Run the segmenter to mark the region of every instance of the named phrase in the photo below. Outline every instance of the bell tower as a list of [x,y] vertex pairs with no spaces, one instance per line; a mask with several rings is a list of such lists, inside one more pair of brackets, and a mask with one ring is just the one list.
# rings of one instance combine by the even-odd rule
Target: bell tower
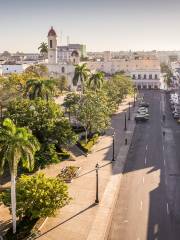
[[57,36],[55,31],[52,26],[48,33],[48,37],[47,35],[48,39],[48,63],[51,64],[56,64],[57,62]]

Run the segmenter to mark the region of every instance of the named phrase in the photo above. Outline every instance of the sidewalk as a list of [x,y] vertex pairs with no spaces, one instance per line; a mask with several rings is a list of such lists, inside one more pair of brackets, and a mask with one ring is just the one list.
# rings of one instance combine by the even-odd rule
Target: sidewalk
[[[108,130],[105,136],[101,137],[99,142],[94,147],[92,153],[85,157],[83,156],[77,157],[75,162],[66,161],[62,163],[52,166],[42,171],[48,176],[56,176],[64,166],[71,165],[81,166],[80,176],[73,181],[69,186],[69,191],[70,195],[73,199],[71,203],[58,211],[56,216],[49,218],[41,230],[41,236],[37,239],[44,240],[91,240],[101,240],[105,238],[107,234],[108,228],[111,218],[112,211],[118,191],[123,168],[133,133],[135,125],[133,116],[131,121],[127,121],[127,132],[124,131],[124,115],[123,111],[128,109],[128,102],[134,99],[127,99],[120,107],[118,113],[112,117],[112,126],[115,130],[115,150],[116,162],[112,164],[112,130]],[[99,171],[99,193],[100,205],[94,205],[95,198],[96,182],[96,174],[94,169],[97,161],[101,167]],[[128,141],[128,145],[123,144],[126,137]],[[132,106],[131,112],[134,110]]]

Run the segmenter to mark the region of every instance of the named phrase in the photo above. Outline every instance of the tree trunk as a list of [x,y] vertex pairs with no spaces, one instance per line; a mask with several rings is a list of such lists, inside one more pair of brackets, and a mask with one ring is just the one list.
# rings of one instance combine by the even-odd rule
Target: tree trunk
[[85,131],[85,141],[87,145],[87,138],[88,132],[86,128]]
[[14,173],[11,173],[11,205],[12,213],[13,229],[13,234],[17,233],[16,232],[16,177]]

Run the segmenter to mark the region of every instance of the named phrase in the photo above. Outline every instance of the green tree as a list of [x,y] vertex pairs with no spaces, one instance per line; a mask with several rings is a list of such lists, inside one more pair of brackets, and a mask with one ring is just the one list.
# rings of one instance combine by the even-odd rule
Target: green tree
[[47,56],[48,50],[48,44],[44,42],[42,42],[38,48],[39,51],[40,49],[40,52],[43,56],[44,60],[46,56]]
[[33,100],[37,98],[46,99],[47,101],[55,95],[57,88],[56,83],[55,81],[51,79],[52,80],[36,79],[31,79],[26,82],[26,88],[25,95],[29,96],[30,99]]
[[94,91],[100,90],[103,84],[104,80],[104,74],[102,72],[98,72],[93,74],[92,74],[89,79],[88,84],[87,82],[88,87],[92,88],[92,90],[96,90]]
[[56,80],[57,82],[57,86],[61,93],[62,95],[62,92],[66,90],[68,86],[67,78],[65,76],[61,76],[61,78]]
[[161,71],[164,75],[164,79],[168,87],[170,87],[172,83],[172,80],[173,74],[171,69],[167,64],[163,63],[161,65]]
[[28,129],[24,128],[19,128],[9,119],[5,119],[1,128],[0,129],[0,172],[2,175],[5,162],[8,162],[11,174],[11,193],[10,193],[12,217],[13,223],[13,233],[17,232],[16,231],[16,179],[18,163],[22,161],[23,166],[28,169],[32,170],[34,165],[34,155],[37,150],[39,150],[39,144],[35,137],[34,137]]
[[63,147],[71,145],[76,143],[77,139],[77,137],[72,128],[69,122],[66,118],[61,118],[60,120],[55,123],[54,127],[51,132],[50,131],[49,138],[53,141],[51,142],[55,142],[60,148]]
[[75,111],[75,115],[78,121],[84,128],[86,132],[86,143],[87,141],[87,136],[88,134],[92,134],[94,132],[99,132],[104,130],[109,126],[110,122],[110,116],[109,118],[110,112],[107,102],[108,102],[108,98],[106,96],[103,92],[94,93],[93,91],[89,91],[84,94],[79,102],[77,106],[78,107],[73,110]]
[[79,94],[73,93],[69,93],[69,95],[68,93],[64,99],[64,103],[63,104],[66,109],[66,113],[67,111],[69,115],[69,122],[71,119],[71,113],[75,113],[74,108],[76,108],[79,101],[80,101],[80,97]]
[[109,102],[114,106],[113,109],[118,107],[118,106],[122,101],[128,94],[132,94],[133,92],[133,83],[131,78],[125,75],[119,74],[117,75],[115,75],[109,80],[105,83],[103,88],[104,90],[107,94],[109,98]]
[[6,116],[10,118],[15,122],[16,122],[18,126],[23,127],[27,126],[28,128],[32,130],[33,134],[37,137],[40,142],[46,142],[50,133],[54,127],[56,122],[63,117],[63,113],[58,105],[53,101],[47,101],[39,99],[32,100],[26,99],[23,99],[19,100],[11,101],[7,107]]
[[75,70],[73,80],[73,85],[76,86],[77,86],[78,81],[80,81],[81,85],[81,92],[84,93],[84,90],[85,84],[88,78],[88,73],[89,75],[90,71],[87,67],[86,63],[85,63],[81,65],[75,65]]
[[[46,178],[44,174],[37,174],[33,176],[22,175],[17,181],[17,216],[21,218],[25,216],[31,219],[37,219],[35,218],[54,216],[56,212],[56,210],[63,207],[69,203],[71,199],[68,193],[68,188],[66,184],[61,180],[57,178]],[[10,207],[10,195],[9,190],[1,194],[1,200],[6,206]]]

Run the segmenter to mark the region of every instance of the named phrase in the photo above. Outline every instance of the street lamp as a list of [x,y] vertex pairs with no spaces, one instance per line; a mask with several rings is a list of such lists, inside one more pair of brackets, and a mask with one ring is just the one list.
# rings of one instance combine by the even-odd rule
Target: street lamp
[[112,161],[115,161],[115,130],[113,133],[113,148],[112,157]]
[[125,123],[124,121],[125,124],[124,128],[125,132],[127,129],[126,116],[126,111],[124,117],[125,119]]
[[0,116],[1,122],[3,117],[2,109],[3,107],[2,108],[2,103],[0,101]]
[[97,178],[99,178],[98,174],[99,168],[99,164],[97,163],[95,167],[96,173],[96,195],[95,204],[99,204],[99,179]]
[[136,99],[135,100],[136,96],[135,98],[135,92],[136,90],[134,86],[134,102],[133,107],[135,107],[135,103]]
[[129,107],[128,116],[128,120],[130,120],[130,101],[129,103]]

